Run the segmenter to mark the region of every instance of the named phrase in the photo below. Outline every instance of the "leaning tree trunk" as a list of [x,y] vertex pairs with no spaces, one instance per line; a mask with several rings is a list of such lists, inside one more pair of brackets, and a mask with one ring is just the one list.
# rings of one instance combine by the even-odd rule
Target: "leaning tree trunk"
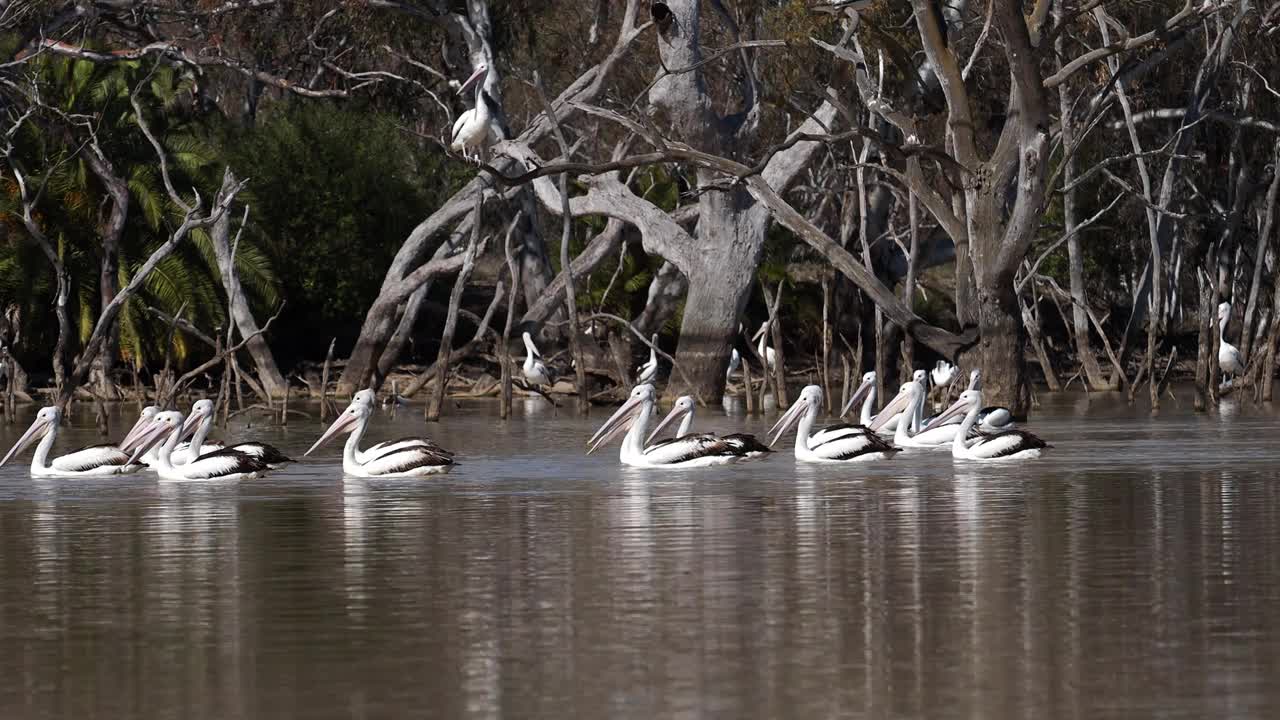
[[[272,397],[282,397],[286,395],[288,386],[275,361],[269,346],[254,317],[235,265],[235,251],[231,237],[231,222],[230,213],[223,213],[211,228],[210,235],[223,285],[228,297],[229,314],[241,336],[247,339],[245,345],[257,369],[259,378],[265,392]],[[221,193],[222,197],[236,189],[236,176],[228,170],[225,174]]]

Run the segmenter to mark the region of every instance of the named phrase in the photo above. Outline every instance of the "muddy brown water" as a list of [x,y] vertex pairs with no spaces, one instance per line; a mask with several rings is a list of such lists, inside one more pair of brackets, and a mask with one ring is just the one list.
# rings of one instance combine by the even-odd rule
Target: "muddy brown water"
[[[752,465],[672,473],[621,468],[615,451],[583,456],[584,441],[608,412],[583,420],[535,399],[504,423],[490,404],[463,406],[426,431],[463,461],[448,477],[426,480],[343,480],[337,447],[256,483],[162,484],[147,476],[33,481],[24,462],[0,468],[0,718],[969,718],[1274,718],[1280,706],[1280,415],[1250,406],[1200,416],[1170,402],[1158,420],[1111,397],[1047,396],[1031,427],[1057,447],[1040,462],[1003,466],[955,464],[946,452],[915,452],[875,466],[834,467],[798,465],[787,451]],[[321,427],[298,419],[286,429],[232,427],[300,456]],[[703,409],[696,428],[762,433],[775,416],[748,418]],[[376,416],[377,439],[424,432],[419,407]],[[62,450],[96,440],[85,417],[58,444]],[[29,408],[16,426],[0,425],[0,443],[6,450],[34,415]]]

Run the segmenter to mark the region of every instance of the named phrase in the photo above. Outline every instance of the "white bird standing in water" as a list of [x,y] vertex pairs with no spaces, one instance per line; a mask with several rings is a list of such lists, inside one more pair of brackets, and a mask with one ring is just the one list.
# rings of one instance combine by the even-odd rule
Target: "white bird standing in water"
[[391,443],[382,443],[364,451],[359,450],[359,446],[374,410],[372,391],[364,390],[357,394],[347,408],[304,455],[308,455],[341,433],[350,433],[343,452],[343,470],[346,475],[356,477],[404,478],[446,473],[455,465],[453,455],[426,439],[409,438]]
[[483,86],[489,72],[487,66],[481,64],[457,91],[460,96],[474,85],[476,89],[474,106],[460,115],[452,127],[450,148],[470,159],[481,160],[487,149],[490,139],[490,126],[493,114],[490,104],[492,100]]
[[952,442],[952,456],[957,459],[984,461],[1032,459],[1040,457],[1042,450],[1049,447],[1043,440],[1031,433],[1019,430],[1010,430],[990,435],[979,436],[976,440],[968,437],[977,423],[983,400],[981,390],[968,390],[961,394],[960,398],[939,417],[944,421],[954,417],[964,417]]
[[766,371],[772,371],[776,362],[776,354],[775,349],[767,345],[770,324],[767,320],[757,332],[755,337],[759,338],[757,349],[758,354],[764,363]]
[[649,361],[637,367],[636,385],[653,383],[657,377],[659,366],[658,358],[656,348],[658,341],[658,335],[654,334],[651,338]]
[[725,377],[726,384],[728,383],[732,375],[739,370],[741,363],[741,356],[737,348],[732,348],[730,358]]
[[62,411],[55,406],[47,406],[38,411],[34,422],[0,461],[1,466],[34,442],[39,440],[30,467],[32,477],[75,477],[125,474],[137,471],[144,466],[130,461],[129,454],[116,445],[103,444],[86,447],[50,460],[49,454],[56,440],[62,417]]
[[270,467],[261,460],[232,449],[224,449],[201,455],[180,466],[173,466],[172,454],[183,432],[183,415],[175,410],[157,414],[148,428],[132,443],[134,460],[145,453],[152,447],[160,443],[156,462],[151,466],[162,480],[180,481],[227,480],[241,480],[261,477],[270,471]]
[[1245,366],[1242,355],[1237,347],[1226,341],[1225,330],[1229,322],[1231,311],[1230,302],[1223,302],[1218,307],[1218,312],[1220,335],[1220,346],[1218,357],[1220,368],[1227,377],[1224,385],[1229,386],[1233,383],[1233,377],[1243,374],[1245,370]]
[[[645,433],[653,415],[656,395],[654,387],[649,384],[640,384],[633,389],[628,400],[602,425],[589,441],[588,455],[625,432],[619,457],[623,464],[639,467],[669,469],[679,469],[736,463],[771,452],[752,435],[736,434],[721,437],[692,434],[656,443],[648,448],[644,446]],[[665,424],[679,415],[674,408]]]
[[808,385],[802,392],[790,409],[781,417],[770,431],[772,438],[770,445],[775,444],[782,435],[795,426],[796,436],[794,451],[796,459],[804,462],[827,463],[852,462],[890,459],[899,450],[867,428],[859,425],[839,424],[813,431],[813,427],[823,403],[823,391],[818,385]]
[[522,367],[523,376],[528,383],[535,386],[549,386],[553,385],[552,375],[547,366],[542,361],[542,357],[528,331],[522,333],[522,339],[526,348],[526,358]]

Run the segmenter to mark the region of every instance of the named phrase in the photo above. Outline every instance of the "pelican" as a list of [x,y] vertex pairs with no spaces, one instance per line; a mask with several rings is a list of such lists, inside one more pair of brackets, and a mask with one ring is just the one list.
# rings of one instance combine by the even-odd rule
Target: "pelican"
[[725,377],[726,384],[728,383],[732,375],[740,368],[741,362],[741,356],[737,348],[733,348],[731,354]]
[[[690,396],[686,395],[678,398],[669,413],[651,432],[645,442],[652,449],[660,445],[683,441],[691,437],[695,400]],[[736,433],[719,437],[709,434],[702,434],[702,437],[740,445],[747,459],[761,456],[772,451],[757,440],[754,435]],[[653,443],[654,438],[667,426],[678,419],[682,420],[674,437]]]
[[938,388],[941,394],[945,394],[947,388],[953,380],[958,369],[953,365],[945,360],[939,360],[936,364],[934,368],[930,373],[930,377],[933,387]]
[[522,333],[522,339],[526,348],[526,358],[522,367],[522,372],[526,381],[535,386],[552,386],[552,374],[546,365],[542,362],[540,354],[530,334],[526,331]]
[[[192,438],[186,447],[179,446],[170,457],[174,465],[184,464],[195,457],[227,448],[222,442],[208,444],[204,442],[212,426],[215,414],[214,401],[207,399],[202,399],[193,404],[191,413],[186,420],[180,438]],[[272,445],[256,441],[235,443],[228,448],[261,460],[272,469],[277,469],[283,465],[294,461]]]
[[980,390],[966,390],[955,403],[946,410],[941,417],[945,420],[957,416],[963,417],[952,444],[953,458],[980,461],[1015,460],[1039,458],[1042,450],[1049,447],[1043,440],[1031,433],[1019,430],[1010,430],[980,437],[975,440],[966,440],[977,422],[982,407],[983,397]]
[[[952,442],[960,426],[953,424],[943,424],[921,429],[917,419],[921,413],[925,402],[927,393],[921,383],[913,380],[902,385],[898,394],[881,413],[881,417],[888,418],[899,412],[902,418],[896,425],[893,444],[902,448],[933,448],[942,447]],[[878,431],[882,423],[878,421],[870,426],[871,431]]]
[[823,403],[823,392],[818,385],[809,385],[803,389],[800,396],[787,412],[780,418],[770,431],[773,436],[770,445],[775,444],[781,436],[796,425],[795,458],[800,461],[822,463],[853,462],[888,459],[901,450],[896,448],[865,427],[858,425],[838,424],[810,433]]
[[861,402],[860,420],[859,424],[865,427],[871,425],[873,421],[873,414],[872,410],[876,401],[876,381],[877,375],[875,371],[869,371],[862,376],[862,380],[860,385],[841,410],[840,417],[845,417],[854,406]]
[[155,415],[159,412],[159,408],[154,405],[148,405],[141,410],[139,417],[131,428],[126,434],[119,444],[122,448],[130,444],[136,437],[140,433],[148,427]]
[[131,462],[128,454],[117,446],[104,444],[85,447],[49,461],[49,454],[55,442],[62,417],[62,411],[55,406],[47,406],[38,411],[34,422],[0,461],[0,467],[39,438],[29,471],[33,477],[72,477],[95,476],[131,473],[141,469],[142,465]]
[[1225,337],[1225,330],[1230,318],[1231,307],[1229,302],[1223,302],[1218,307],[1218,311],[1220,334],[1220,346],[1218,357],[1220,368],[1227,377],[1224,385],[1231,385],[1233,377],[1244,373],[1245,367],[1242,356],[1238,348],[1228,342]]
[[[977,427],[984,432],[1007,430],[1015,426],[1012,413],[1007,407],[999,406],[988,406],[980,410],[977,419]],[[973,369],[970,375],[969,391],[981,390],[981,372],[977,369]],[[923,421],[920,427],[925,428],[937,427],[942,414],[940,413]],[[961,416],[952,416],[941,424],[959,424]]]
[[[358,462],[364,463],[391,452],[413,447],[420,447],[437,454],[453,457],[453,453],[445,449],[428,439],[413,437],[407,437],[394,440],[377,443],[364,450],[356,449],[356,458]],[[372,412],[375,404],[376,394],[372,389],[366,389],[358,392],[354,395],[351,402],[365,405]]]
[[637,385],[650,384],[657,378],[658,370],[658,359],[656,349],[658,338],[656,334],[651,337],[650,353],[648,362],[637,367]]
[[[885,408],[871,419],[878,420],[882,418],[886,421],[877,425],[878,432],[892,436],[895,432],[901,420],[905,418],[914,425],[913,429],[921,427],[924,423],[921,411],[917,411],[912,406],[912,414],[908,415],[898,412],[885,415]],[[928,373],[922,369],[917,369],[913,374],[912,382],[918,383],[923,387],[927,387]],[[869,426],[869,423],[863,423]]]
[[749,435],[735,435],[719,438],[712,435],[688,435],[644,447],[645,432],[653,414],[656,393],[652,384],[640,384],[633,389],[628,400],[604,423],[590,440],[588,455],[625,432],[619,457],[623,464],[639,467],[674,469],[701,467],[734,463],[770,452],[768,448]]
[[241,452],[226,448],[198,456],[179,466],[172,464],[172,454],[183,432],[183,414],[175,411],[157,413],[149,428],[133,442],[133,459],[139,457],[156,445],[160,444],[156,462],[152,466],[162,480],[176,481],[241,480],[262,477],[271,469],[264,461]]
[[770,324],[767,320],[757,332],[755,336],[759,338],[757,349],[759,356],[765,364],[765,371],[772,371],[776,362],[776,351],[771,347],[767,346],[768,332]]
[[[350,433],[344,447],[343,470],[346,475],[356,477],[402,478],[447,473],[455,464],[452,454],[425,440],[420,440],[415,445],[403,440],[378,446],[361,453],[359,446],[373,412],[371,391],[360,391],[347,408],[304,455],[308,455],[335,437],[345,432]],[[361,397],[363,392],[371,392],[369,397]]]
[[470,159],[474,157],[477,161],[481,158],[489,142],[490,136],[490,125],[493,113],[491,107],[492,99],[484,88],[483,78],[487,77],[488,69],[486,65],[480,65],[458,90],[458,95],[465,93],[470,87],[475,86],[475,103],[473,108],[462,113],[457,119],[452,127],[450,148]]

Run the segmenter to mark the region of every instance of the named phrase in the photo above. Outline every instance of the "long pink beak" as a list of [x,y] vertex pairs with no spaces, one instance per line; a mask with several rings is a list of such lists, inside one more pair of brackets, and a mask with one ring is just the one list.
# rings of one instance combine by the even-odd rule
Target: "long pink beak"
[[808,402],[804,397],[800,397],[774,425],[767,434],[773,436],[769,443],[771,446],[796,424],[808,409]]
[[[136,447],[132,452],[128,464],[134,464],[153,447],[167,437],[174,429],[163,422],[153,422],[132,442]],[[127,446],[122,446],[121,449],[126,452],[131,452]]]
[[643,404],[643,398],[632,397],[617,410],[598,430],[589,441],[590,446],[586,454],[590,454],[600,447],[606,444],[629,428]]
[[668,414],[654,429],[645,440],[646,445],[650,443],[667,426],[679,419],[692,412],[691,408],[683,407],[674,407]]
[[314,451],[338,435],[353,429],[355,425],[359,420],[359,416],[351,412],[344,412],[325,432],[304,454],[304,456],[309,455]]
[[458,90],[458,94],[460,95],[466,92],[481,78],[487,73],[488,69],[486,66],[481,66],[474,71],[472,75],[468,78]]
[[18,441],[0,461],[0,466],[4,465],[12,458],[36,440],[42,438],[51,426],[48,420],[38,417]]

